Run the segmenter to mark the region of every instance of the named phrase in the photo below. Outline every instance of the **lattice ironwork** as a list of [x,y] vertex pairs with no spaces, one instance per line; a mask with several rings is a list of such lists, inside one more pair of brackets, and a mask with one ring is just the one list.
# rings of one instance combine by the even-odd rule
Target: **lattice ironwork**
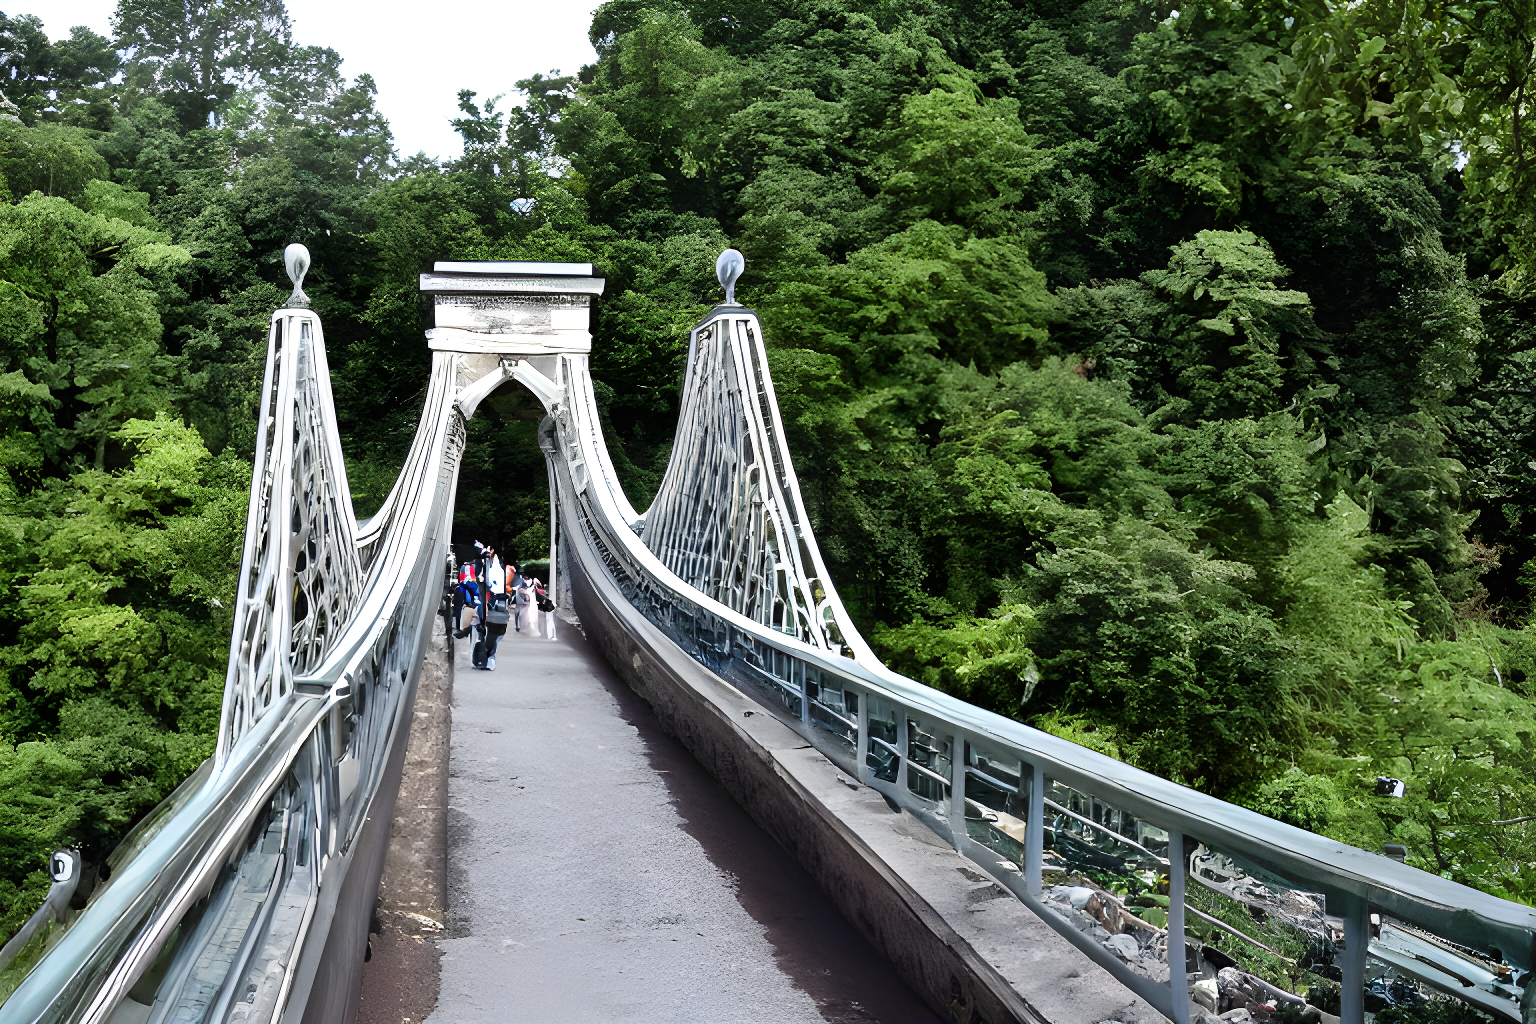
[[802,520],[792,465],[782,446],[781,429],[756,315],[743,307],[721,306],[693,332],[676,438],[668,469],[643,525],[642,540],[671,571],[707,596],[754,621],[821,648],[842,651],[847,643],[807,526]]
[[320,665],[357,602],[363,574],[357,548],[350,496],[339,448],[320,321],[309,311],[285,308],[273,315],[258,436],[261,440],[255,467],[219,741],[220,761],[244,733],[292,694],[295,679]]

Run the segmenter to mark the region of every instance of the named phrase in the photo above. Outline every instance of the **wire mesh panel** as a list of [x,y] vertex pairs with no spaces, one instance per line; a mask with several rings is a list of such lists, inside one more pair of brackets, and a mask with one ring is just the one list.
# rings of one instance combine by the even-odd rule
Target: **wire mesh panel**
[[859,707],[859,696],[857,692],[846,687],[840,678],[815,667],[803,665],[806,693],[810,701],[810,722],[846,742],[850,751],[857,745]]
[[[1170,887],[1169,833],[1164,829],[1047,776],[1043,796],[1043,845],[1042,900],[1047,908],[1096,941],[1140,975],[1162,983],[1170,980],[1168,931]],[[1175,970],[1183,971],[1186,965],[1176,943],[1174,947]]]
[[750,670],[745,674],[755,685],[761,697],[782,708],[795,718],[802,718],[802,682],[805,677],[805,666],[802,661],[774,648],[757,644],[752,658],[738,660]]
[[868,727],[869,733],[865,747],[865,764],[875,779],[895,783],[900,766],[900,754],[897,731],[897,707],[893,702],[870,694],[868,698]]
[[1189,855],[1185,899],[1185,932],[1195,977],[1190,991],[1193,1001],[1215,1015],[1244,1008],[1257,1017],[1289,1007],[1302,1008],[1310,995],[1324,1011],[1338,1014],[1338,980],[1343,976],[1337,961],[1343,938],[1342,926],[1328,921],[1326,898],[1211,844],[1195,844]]
[[1169,836],[1166,830],[1136,817],[1088,794],[1083,793],[1048,777],[1044,797],[1047,826],[1045,834],[1046,868],[1082,873],[1102,878],[1106,884],[1118,879],[1141,879],[1147,872],[1166,871]]
[[907,717],[907,787],[910,792],[928,801],[939,802],[948,801],[951,787],[953,752],[953,742],[946,723],[923,719],[909,713]]
[[974,840],[1021,867],[1025,865],[1025,856],[1030,779],[1017,756],[973,741],[965,742],[964,759],[964,813],[966,833]]

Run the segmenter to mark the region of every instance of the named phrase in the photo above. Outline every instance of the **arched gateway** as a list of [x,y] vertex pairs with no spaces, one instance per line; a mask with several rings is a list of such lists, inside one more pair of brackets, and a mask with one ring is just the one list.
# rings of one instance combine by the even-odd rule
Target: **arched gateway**
[[[726,685],[754,699],[839,769],[909,813],[1160,1013],[1181,1024],[1243,997],[1285,1004],[1310,976],[1339,984],[1338,1018],[1362,1024],[1368,1003],[1405,991],[1453,997],[1500,1018],[1536,1024],[1532,910],[1258,816],[964,703],[884,669],[848,618],[820,556],[786,443],[757,315],[733,301],[741,256],[729,250],[717,265],[727,296],[692,331],[675,446],[655,503],[642,515],[624,497],[604,443],[589,371],[591,308],[606,284],[586,263],[439,263],[420,283],[434,303],[431,376],[418,433],[398,481],[375,517],[355,520],[336,428],[321,324],[300,287],[309,254],[289,246],[293,296],[272,318],[245,544],[217,752],[82,885],[80,858],[61,851],[48,903],[0,953],[0,967],[36,962],[0,1009],[0,1022],[346,1021],[352,1015],[413,704],[423,644],[440,605],[465,425],[487,395],[514,379],[545,407],[539,435],[551,478],[551,574],[618,669],[640,688]],[[957,974],[939,980],[903,960],[907,939],[855,921],[931,1003],[979,1019],[1038,1019],[981,957],[955,950]],[[67,908],[89,889],[84,910]]]

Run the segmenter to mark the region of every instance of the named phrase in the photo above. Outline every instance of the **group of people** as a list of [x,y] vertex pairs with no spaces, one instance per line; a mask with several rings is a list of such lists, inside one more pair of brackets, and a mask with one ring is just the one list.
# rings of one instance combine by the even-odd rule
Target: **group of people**
[[[475,541],[476,557],[460,564],[453,605],[453,622],[457,627],[454,636],[463,640],[473,632],[477,634],[472,661],[475,668],[494,669],[497,646],[510,625],[515,632],[530,631],[535,637],[542,634],[554,641],[556,634],[555,607],[543,583],[535,577],[522,575],[515,563],[503,564],[494,548]],[[464,623],[465,608],[473,609],[474,617],[468,624]]]

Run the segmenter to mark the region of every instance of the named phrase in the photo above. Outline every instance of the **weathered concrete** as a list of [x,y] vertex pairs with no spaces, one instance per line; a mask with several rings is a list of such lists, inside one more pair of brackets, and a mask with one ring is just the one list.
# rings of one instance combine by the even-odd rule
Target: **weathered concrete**
[[562,621],[559,641],[512,634],[503,639],[495,672],[468,667],[469,644],[459,644],[454,693],[449,825],[449,904],[439,1005],[430,1021],[867,1021],[936,1024],[935,1016],[846,922],[813,881],[662,728],[646,703],[620,681],[575,628]]
[[364,969],[358,1024],[417,1024],[431,1012],[438,1001],[440,954],[433,940],[443,929],[446,916],[446,826],[453,673],[452,654],[440,626],[430,635],[418,685],[411,730],[369,945],[370,957]]
[[587,580],[570,559],[577,613],[612,665],[652,705],[661,720],[767,832],[793,853],[858,930],[943,1017],[958,1022],[1089,1024],[1100,1021],[1162,1021],[1159,1014],[982,875],[918,821],[843,774],[790,727],[688,657],[649,623],[618,615],[623,599],[608,579]]
[[[304,1001],[303,1024],[353,1024],[359,1010],[370,928],[388,849],[386,838],[392,829],[410,735],[409,716],[401,714],[404,735],[396,734],[391,741],[379,785],[353,847],[353,860],[341,883],[334,912],[324,931],[326,938],[318,956],[319,964]],[[423,641],[420,648],[426,651],[434,621],[423,622]],[[404,698],[414,708],[415,692],[421,673],[410,684],[412,692]]]

